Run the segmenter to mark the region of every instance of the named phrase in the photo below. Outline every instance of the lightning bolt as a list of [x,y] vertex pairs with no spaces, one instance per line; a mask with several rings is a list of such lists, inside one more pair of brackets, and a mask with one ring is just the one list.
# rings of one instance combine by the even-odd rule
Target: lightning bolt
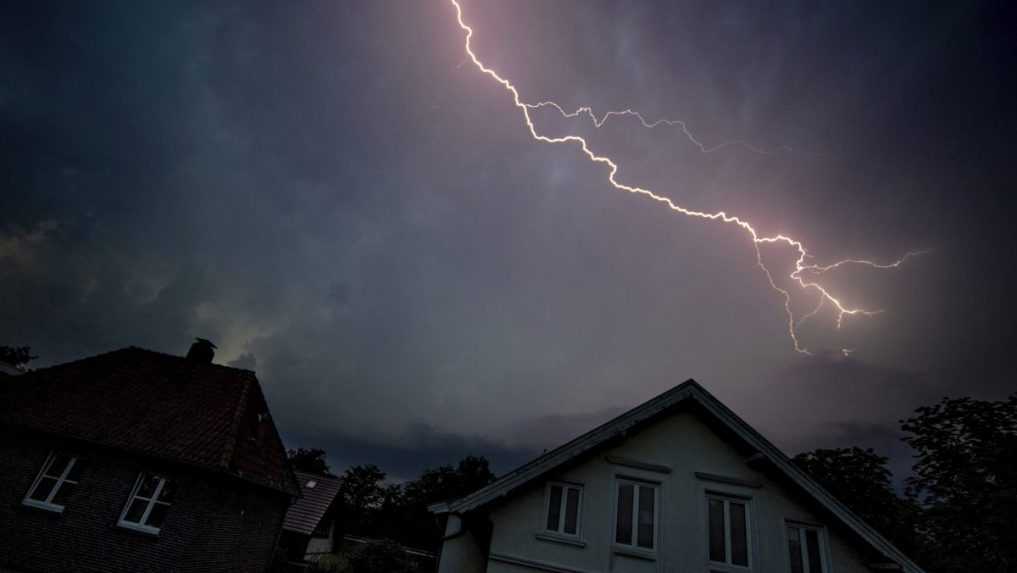
[[[771,155],[770,151],[743,140],[734,140],[724,141],[713,146],[708,146],[697,138],[689,129],[685,121],[668,119],[658,119],[651,122],[639,112],[629,109],[605,112],[599,119],[592,108],[588,106],[580,107],[571,112],[566,111],[561,105],[552,101],[543,101],[533,104],[524,104],[528,109],[533,110],[549,107],[555,109],[563,118],[574,119],[584,115],[588,117],[596,128],[601,128],[609,118],[627,116],[636,118],[644,128],[651,129],[663,125],[679,127],[685,137],[703,153],[711,153],[732,146],[740,146],[754,153],[765,155]],[[789,146],[783,145],[776,148],[791,151]]]
[[[783,298],[788,332],[795,351],[807,355],[812,354],[802,343],[797,332],[790,291],[778,285],[763,259],[760,245],[783,244],[797,252],[793,271],[787,276],[803,290],[817,292],[820,304],[800,320],[814,316],[827,303],[834,308],[838,329],[847,316],[870,316],[882,313],[882,309],[866,309],[846,306],[840,299],[816,281],[815,276],[848,265],[861,265],[876,269],[888,269],[900,267],[908,258],[922,254],[926,251],[913,251],[890,263],[880,263],[865,259],[845,259],[825,266],[805,262],[812,257],[803,242],[784,234],[762,235],[746,220],[723,211],[709,212],[690,209],[648,189],[623,183],[617,180],[618,164],[608,156],[596,154],[583,137],[577,135],[547,136],[538,131],[530,112],[545,107],[552,107],[568,119],[586,114],[598,129],[612,116],[634,116],[648,129],[662,124],[679,126],[687,137],[706,154],[727,146],[740,145],[757,152],[765,151],[740,141],[726,142],[713,147],[708,147],[695,138],[684,122],[673,120],[647,121],[643,115],[629,109],[605,113],[599,120],[590,107],[582,107],[573,112],[568,112],[559,104],[549,101],[530,103],[524,101],[514,84],[483,63],[472,49],[473,28],[465,22],[459,0],[449,0],[455,10],[458,25],[465,35],[464,49],[468,60],[481,72],[500,84],[511,96],[515,107],[519,109],[527,129],[535,141],[550,144],[575,145],[590,162],[607,167],[607,181],[615,189],[644,197],[682,215],[736,226],[748,235],[753,246],[757,266],[762,271],[771,287]],[[842,349],[846,356],[851,350]]]

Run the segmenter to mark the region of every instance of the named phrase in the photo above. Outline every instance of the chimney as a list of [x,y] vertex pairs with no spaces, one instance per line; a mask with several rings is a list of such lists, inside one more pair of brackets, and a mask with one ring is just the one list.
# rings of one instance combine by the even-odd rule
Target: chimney
[[192,344],[187,354],[186,359],[201,363],[211,363],[214,357],[216,346],[209,340],[202,338],[196,338]]

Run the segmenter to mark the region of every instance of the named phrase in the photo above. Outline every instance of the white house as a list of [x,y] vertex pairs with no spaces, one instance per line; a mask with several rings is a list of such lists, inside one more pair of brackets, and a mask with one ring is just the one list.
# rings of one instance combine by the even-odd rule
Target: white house
[[918,566],[790,462],[783,453],[691,379],[521,467],[469,496],[430,508],[447,519],[438,573],[515,573],[534,572],[573,573],[846,573],[880,571],[923,572]]

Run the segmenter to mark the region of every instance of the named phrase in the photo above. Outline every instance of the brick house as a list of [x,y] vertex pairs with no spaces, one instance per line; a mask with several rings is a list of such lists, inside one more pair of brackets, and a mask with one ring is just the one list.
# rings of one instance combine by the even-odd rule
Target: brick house
[[0,379],[0,539],[0,570],[32,572],[65,571],[264,571],[270,566],[286,509],[299,491],[256,376],[250,371],[211,364],[214,346],[199,339],[185,358],[132,347]]

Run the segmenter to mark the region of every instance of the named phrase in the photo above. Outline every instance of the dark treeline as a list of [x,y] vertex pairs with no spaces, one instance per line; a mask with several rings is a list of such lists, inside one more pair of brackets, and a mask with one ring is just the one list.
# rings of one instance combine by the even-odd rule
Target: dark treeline
[[[340,491],[342,505],[337,522],[343,533],[377,539],[389,539],[408,547],[437,552],[442,533],[436,516],[427,511],[429,505],[462,497],[494,481],[495,476],[490,470],[488,460],[482,457],[467,456],[455,465],[446,465],[425,470],[417,479],[400,484],[386,483],[387,474],[375,465],[358,465],[347,468],[339,477],[341,481]],[[327,463],[324,451],[319,449],[299,449],[289,451],[291,462],[296,470],[325,475],[334,475]]]

